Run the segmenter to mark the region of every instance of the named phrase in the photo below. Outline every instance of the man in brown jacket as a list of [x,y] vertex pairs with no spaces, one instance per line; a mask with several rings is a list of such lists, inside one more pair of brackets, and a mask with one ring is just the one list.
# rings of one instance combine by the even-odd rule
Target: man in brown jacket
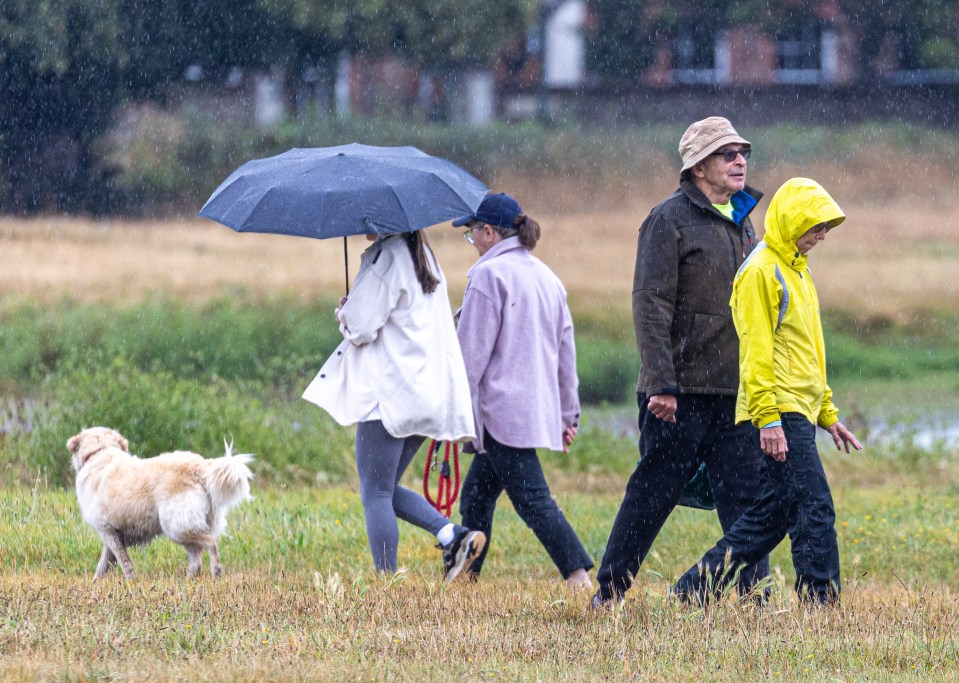
[[[750,424],[735,425],[735,405],[739,381],[738,342],[729,305],[733,277],[757,241],[748,216],[763,195],[745,184],[747,161],[752,148],[723,117],[711,117],[690,125],[678,146],[683,163],[679,189],[652,210],[640,229],[633,288],[633,320],[642,364],[637,386],[641,459],[629,480],[597,575],[599,589],[592,602],[596,607],[622,599],[667,517],[679,501],[683,488],[703,462],[706,466],[721,526],[726,531],[749,506],[757,493],[762,454]],[[742,594],[769,572],[768,557],[742,571],[739,588]]]

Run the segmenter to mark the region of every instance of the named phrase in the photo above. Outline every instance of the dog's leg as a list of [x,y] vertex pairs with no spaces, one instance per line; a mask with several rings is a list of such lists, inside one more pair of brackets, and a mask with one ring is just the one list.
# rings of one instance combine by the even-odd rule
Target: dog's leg
[[116,558],[115,556],[105,544],[96,570],[95,579],[101,578],[109,572],[113,568],[116,563]]
[[188,570],[188,576],[192,578],[196,577],[200,572],[203,547],[190,543],[183,546],[187,549],[189,565]]
[[136,578],[132,563],[126,551],[126,549],[120,536],[115,530],[107,529],[101,534],[106,548],[111,552],[120,565],[126,578],[131,579]]
[[189,577],[196,577],[201,567],[202,554],[205,549],[210,556],[211,572],[214,576],[218,576],[221,572],[216,544],[216,539],[213,535],[202,532],[193,532],[186,539],[182,537],[176,540],[186,548],[189,560]]
[[208,553],[210,561],[210,568],[211,576],[215,578],[221,576],[223,573],[223,569],[220,563],[217,541],[215,539],[212,544],[208,548]]

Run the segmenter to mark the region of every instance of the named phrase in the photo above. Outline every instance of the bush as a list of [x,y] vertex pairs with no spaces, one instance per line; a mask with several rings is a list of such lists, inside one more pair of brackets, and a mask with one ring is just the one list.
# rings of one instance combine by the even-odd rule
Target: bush
[[580,383],[580,399],[583,404],[592,404],[605,402],[616,403],[627,401],[635,392],[635,387],[639,366],[639,359],[634,345],[614,342],[599,336],[581,333],[577,335],[577,364]]
[[168,371],[146,372],[119,358],[106,366],[94,368],[75,366],[49,377],[41,386],[44,403],[33,410],[31,429],[16,429],[1,453],[21,481],[42,474],[55,484],[66,485],[74,478],[65,441],[85,427],[108,426],[121,432],[130,442],[131,451],[145,457],[177,449],[197,451],[210,458],[223,454],[223,439],[234,442],[236,452],[253,452],[257,458],[253,469],[261,480],[283,482],[322,479],[343,480],[351,470],[353,445],[351,431],[338,427],[323,411],[302,401],[275,397],[269,389],[255,382],[234,383],[215,377],[202,381],[177,377]]
[[100,305],[82,305],[66,302],[44,307],[24,305],[0,311],[0,377],[32,386],[64,367],[104,367],[118,357],[145,371],[165,371],[177,377],[214,376],[235,380],[250,379],[285,387],[298,386],[315,371],[342,338],[329,313],[333,303],[322,301],[310,306],[279,301],[262,304],[239,300],[216,300],[199,306],[171,300],[158,300],[123,308]]
[[921,314],[907,326],[887,319],[878,319],[862,321],[834,314],[827,317],[825,327],[828,373],[831,378],[863,378],[912,379],[931,374],[959,372],[959,317],[949,314],[937,314],[928,319]]

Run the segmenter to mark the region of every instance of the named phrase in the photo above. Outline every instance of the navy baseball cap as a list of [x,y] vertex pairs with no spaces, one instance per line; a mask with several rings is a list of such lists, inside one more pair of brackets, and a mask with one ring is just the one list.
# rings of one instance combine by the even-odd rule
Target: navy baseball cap
[[453,227],[460,227],[472,222],[481,222],[496,227],[509,229],[514,227],[515,218],[524,211],[515,199],[505,193],[487,194],[475,213],[458,218],[452,221]]

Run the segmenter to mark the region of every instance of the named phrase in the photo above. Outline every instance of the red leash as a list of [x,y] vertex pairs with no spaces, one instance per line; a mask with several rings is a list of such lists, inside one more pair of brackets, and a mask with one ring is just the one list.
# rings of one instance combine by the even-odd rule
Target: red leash
[[[444,516],[449,518],[452,512],[452,507],[458,496],[460,488],[459,444],[452,444],[453,461],[452,474],[450,464],[451,442],[445,442],[445,453],[442,463],[439,462],[439,456],[436,452],[438,442],[431,439],[426,458],[423,479],[423,491],[425,499]],[[436,469],[439,464],[437,495],[435,499],[430,495],[429,486],[430,469]]]

